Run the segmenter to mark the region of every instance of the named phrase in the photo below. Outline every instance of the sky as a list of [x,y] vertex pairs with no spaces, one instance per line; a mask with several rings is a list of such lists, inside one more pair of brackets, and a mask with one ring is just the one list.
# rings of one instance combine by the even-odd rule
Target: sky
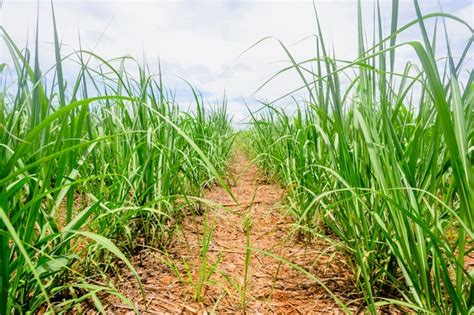
[[[63,43],[62,54],[79,48],[79,34],[81,39],[82,48],[93,50],[107,59],[129,54],[139,58],[145,55],[152,68],[156,69],[159,58],[167,87],[176,90],[178,102],[191,102],[189,90],[180,78],[185,78],[200,90],[207,101],[214,102],[225,94],[228,100],[228,109],[236,122],[243,121],[247,115],[246,104],[252,109],[258,107],[258,100],[272,100],[301,85],[300,79],[292,72],[277,78],[255,94],[256,89],[272,75],[289,63],[288,59],[276,40],[280,40],[287,45],[298,61],[315,57],[315,41],[316,25],[312,1],[235,1],[165,1],[59,0],[55,0],[54,4],[60,39]],[[319,1],[315,0],[326,41],[333,47],[337,57],[343,59],[355,59],[357,51],[357,4],[356,0]],[[0,23],[19,46],[23,47],[28,43],[32,47],[36,22],[37,1],[15,0],[3,0],[0,16]],[[44,67],[54,64],[53,31],[50,2],[39,0],[39,27],[41,62]],[[441,0],[440,4],[443,11],[461,17],[474,26],[474,0]],[[459,54],[471,34],[457,23],[448,22],[448,33],[455,53]],[[416,17],[413,2],[400,0],[400,26]],[[373,1],[363,0],[362,3],[368,34],[371,30]],[[439,11],[438,1],[420,0],[423,13]],[[386,29],[390,27],[390,1],[380,0]],[[408,49],[399,51],[397,62],[402,65],[404,61],[415,59],[413,52]],[[421,39],[417,31],[413,30],[403,34],[399,41]],[[8,54],[2,41],[0,45],[0,63],[9,63]],[[73,64],[65,64],[66,77],[74,78],[77,70]],[[264,41],[241,55],[249,46],[266,37],[274,37]],[[472,68],[472,53],[468,66]],[[282,101],[281,106],[288,105]]]

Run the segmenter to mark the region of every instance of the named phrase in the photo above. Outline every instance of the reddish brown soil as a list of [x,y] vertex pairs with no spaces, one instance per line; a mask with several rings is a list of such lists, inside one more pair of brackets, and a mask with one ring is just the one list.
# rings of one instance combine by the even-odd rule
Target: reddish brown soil
[[[353,276],[339,248],[321,239],[316,239],[307,244],[294,238],[292,219],[283,213],[284,207],[281,203],[285,192],[279,186],[260,180],[256,167],[251,165],[242,153],[235,153],[228,178],[234,180],[232,191],[240,205],[239,207],[222,187],[213,187],[205,196],[211,203],[225,205],[225,209],[216,205],[208,206],[205,215],[185,219],[180,232],[166,254],[152,249],[143,251],[132,260],[142,278],[146,300],[143,299],[130,272],[124,268],[119,279],[114,280],[119,291],[133,301],[141,312],[149,314],[174,313],[204,313],[212,311],[234,313],[311,313],[331,314],[343,312],[328,292],[316,281],[304,273],[303,269],[318,279],[342,301],[348,303],[354,290]],[[215,227],[208,255],[209,265],[219,260],[216,270],[207,281],[200,302],[193,299],[197,288],[187,280],[186,270],[190,270],[192,282],[198,282],[198,266],[202,265],[201,250],[203,226],[207,217],[208,225]],[[252,249],[245,301],[243,290],[246,250],[246,236],[243,217],[248,214],[251,222],[250,239]],[[110,296],[103,300],[108,312],[116,314],[131,313],[131,309],[118,299]],[[356,312],[356,306],[351,306],[349,312]],[[298,267],[291,268],[288,261]],[[171,266],[176,267],[177,271],[173,272]],[[180,280],[177,272],[184,280]]]

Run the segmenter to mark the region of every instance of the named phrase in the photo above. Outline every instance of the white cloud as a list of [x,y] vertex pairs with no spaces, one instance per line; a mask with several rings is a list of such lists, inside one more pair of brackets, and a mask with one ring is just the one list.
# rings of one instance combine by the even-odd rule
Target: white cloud
[[[275,40],[265,41],[233,62],[240,53],[258,40],[268,36],[278,38],[288,45],[298,61],[314,57],[315,45],[312,38],[293,44],[317,32],[312,1],[105,1],[57,1],[55,5],[57,22],[65,51],[79,48],[78,35],[80,30],[83,49],[93,49],[106,59],[128,54],[140,57],[145,54],[151,65],[156,65],[159,55],[170,87],[180,84],[174,75],[184,77],[198,87],[211,100],[226,94],[230,102],[230,111],[242,118],[246,107],[239,101],[242,97],[255,106],[256,102],[251,100],[252,94],[259,85],[286,64],[287,57]],[[357,1],[317,1],[320,20],[329,46],[334,48],[339,58],[348,59],[355,58],[357,51]],[[36,20],[36,1],[18,1],[6,0],[3,5],[1,24],[20,46],[25,46],[27,34],[32,45]],[[40,1],[39,9],[42,62],[48,65],[54,64],[54,59],[51,12],[49,1]],[[273,99],[300,85],[300,81],[294,72],[280,77],[258,93],[255,97]],[[465,0],[454,3],[446,0],[441,2],[445,11],[458,14],[473,23],[473,6],[471,1]],[[450,38],[455,44],[464,42],[471,35],[454,23],[449,22]],[[412,1],[401,1],[400,14],[403,23],[415,17]],[[373,1],[363,1],[365,24],[371,33]],[[386,27],[389,28],[390,1],[381,1]],[[424,1],[422,6],[425,12],[437,10],[435,2]],[[402,40],[414,39],[418,32],[410,31],[401,36]],[[408,51],[400,53],[400,60],[412,59],[414,53]],[[2,60],[6,55],[5,48],[2,44]],[[75,71],[71,64],[69,71]]]

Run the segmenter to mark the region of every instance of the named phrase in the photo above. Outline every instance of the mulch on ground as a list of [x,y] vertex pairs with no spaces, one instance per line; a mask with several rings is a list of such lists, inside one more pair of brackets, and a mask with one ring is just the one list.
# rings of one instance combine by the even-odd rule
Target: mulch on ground
[[[284,213],[284,190],[277,185],[262,180],[255,166],[251,165],[243,153],[237,152],[231,162],[229,178],[234,180],[232,191],[238,202],[238,206],[223,188],[217,186],[210,189],[204,197],[210,201],[203,216],[191,216],[185,219],[180,230],[166,253],[151,249],[142,250],[132,261],[142,279],[145,294],[143,298],[133,277],[128,269],[124,267],[113,280],[119,291],[133,301],[141,312],[148,314],[176,313],[193,314],[202,314],[214,311],[218,312],[243,313],[245,303],[245,313],[308,313],[335,314],[344,312],[323,285],[345,304],[354,300],[354,278],[340,249],[323,239],[315,239],[310,242],[299,241],[294,235],[292,218]],[[200,270],[203,226],[213,227],[213,233],[208,253],[208,269],[216,268],[204,284],[200,301],[195,299]],[[250,219],[250,246],[252,250],[248,273],[247,289],[243,291],[246,255],[246,234],[243,221],[246,214]],[[108,296],[102,300],[108,312],[116,314],[125,314],[133,312],[116,297]],[[349,312],[357,312],[357,305],[351,304]],[[308,274],[319,279],[320,284]]]

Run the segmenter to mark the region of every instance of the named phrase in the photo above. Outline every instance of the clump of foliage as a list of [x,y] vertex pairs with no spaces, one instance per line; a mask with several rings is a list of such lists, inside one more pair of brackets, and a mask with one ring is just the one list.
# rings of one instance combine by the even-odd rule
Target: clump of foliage
[[[391,304],[409,308],[416,312],[465,314],[473,311],[474,299],[473,271],[466,270],[465,259],[473,252],[474,188],[473,146],[474,142],[474,76],[472,70],[463,68],[474,37],[469,38],[459,56],[453,57],[448,36],[442,33],[444,21],[451,20],[474,32],[469,24],[455,16],[442,13],[422,14],[418,2],[414,1],[417,18],[402,27],[398,25],[398,1],[393,0],[390,32],[385,35],[379,5],[375,6],[373,43],[367,46],[360,2],[358,12],[359,57],[352,61],[340,60],[328,51],[319,22],[316,42],[317,54],[313,59],[297,62],[286,47],[282,44],[291,64],[280,72],[296,70],[303,82],[300,89],[308,91],[308,102],[298,102],[298,109],[293,115],[268,103],[264,111],[254,114],[248,147],[258,158],[260,165],[270,174],[277,177],[289,190],[289,203],[297,225],[303,235],[314,233],[323,225],[341,240],[353,260],[353,267],[357,282],[371,313],[376,313],[378,307]],[[397,50],[408,45],[419,58],[414,62],[407,62],[400,73],[395,62]],[[397,37],[404,32],[410,32],[418,26],[421,40],[397,44]],[[425,24],[435,19],[437,28],[428,29]],[[440,36],[445,47],[437,48]],[[438,51],[446,51],[446,56],[439,58]],[[343,79],[350,82],[341,85]]]

